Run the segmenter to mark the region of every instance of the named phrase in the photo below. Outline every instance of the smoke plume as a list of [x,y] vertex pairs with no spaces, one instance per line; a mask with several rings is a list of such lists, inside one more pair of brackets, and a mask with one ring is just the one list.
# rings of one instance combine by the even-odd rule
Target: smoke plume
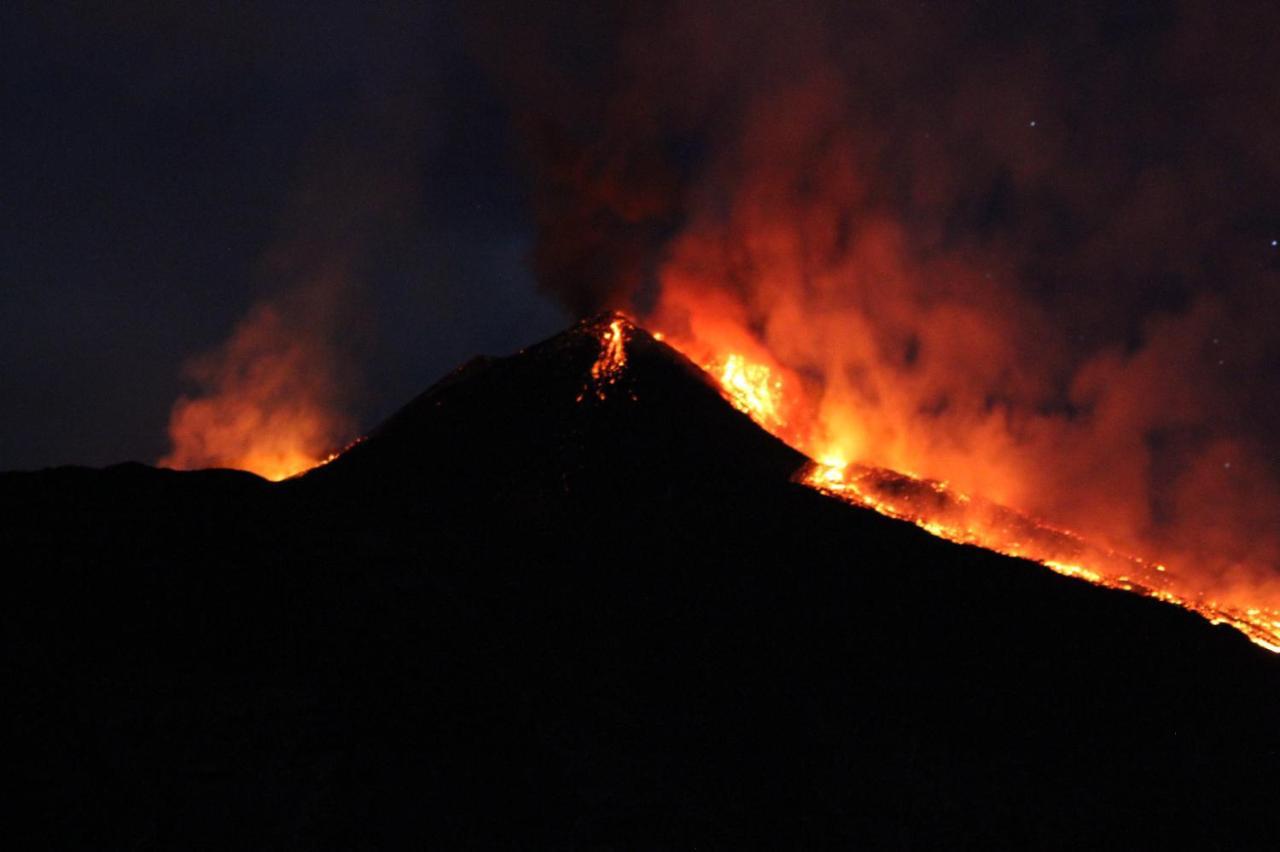
[[631,310],[699,358],[739,351],[777,371],[788,390],[787,436],[805,450],[942,479],[1140,556],[1169,563],[1206,595],[1257,603],[1280,601],[1280,411],[1273,391],[1280,359],[1280,209],[1280,87],[1280,57],[1264,35],[1280,31],[1280,9],[1265,2],[1224,7],[1206,0],[1080,8],[1059,4],[767,1],[604,5],[481,18],[476,31],[508,93],[532,171],[539,238],[534,260],[541,284],[579,313],[609,307]]
[[263,255],[260,273],[266,293],[251,307],[223,344],[190,360],[183,370],[195,389],[175,402],[168,422],[172,450],[158,463],[181,469],[225,467],[249,470],[271,479],[281,479],[311,468],[354,438],[356,425],[348,414],[357,400],[358,369],[367,336],[363,290],[367,269],[413,219],[404,212],[417,200],[418,187],[413,179],[419,124],[405,118],[405,105],[393,99],[378,103],[380,109],[340,131],[326,128],[305,156],[293,196],[281,220],[281,235]]
[[168,427],[173,449],[159,464],[180,469],[223,467],[250,470],[270,479],[282,479],[311,467],[350,438],[352,425],[345,416],[349,383],[338,370],[343,361],[325,332],[323,319],[313,317],[316,307],[327,307],[317,290],[305,289],[257,305],[237,326],[228,341],[214,351],[195,358],[186,365],[186,374],[201,389],[197,394],[180,398],[173,407]]

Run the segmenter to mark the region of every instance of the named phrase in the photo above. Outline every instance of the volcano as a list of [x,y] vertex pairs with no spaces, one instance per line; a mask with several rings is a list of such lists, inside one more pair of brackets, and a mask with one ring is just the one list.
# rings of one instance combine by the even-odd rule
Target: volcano
[[823,847],[1272,847],[1280,834],[1271,781],[1280,752],[1280,661],[1233,630],[1157,601],[1047,572],[1030,562],[935,538],[915,525],[843,502],[796,479],[808,460],[754,424],[699,367],[620,316],[604,315],[508,358],[475,360],[446,377],[330,463],[278,484],[238,471],[176,472],[135,464],[0,474],[6,830],[13,848],[452,848],[717,849]]

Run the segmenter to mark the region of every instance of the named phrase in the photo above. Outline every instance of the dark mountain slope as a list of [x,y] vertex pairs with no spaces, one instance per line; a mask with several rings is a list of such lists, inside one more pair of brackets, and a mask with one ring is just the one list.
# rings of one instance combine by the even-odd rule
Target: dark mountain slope
[[1280,661],[1232,632],[1166,605],[1058,577],[1030,564],[939,541],[914,528],[827,499],[788,481],[799,458],[726,404],[693,366],[637,329],[630,335],[626,370],[600,400],[586,383],[599,349],[599,324],[587,324],[511,358],[474,363],[442,381],[334,463],[280,486],[232,472],[173,473],[137,466],[0,475],[0,541],[7,592],[1,605],[7,823],[20,848],[779,848],[983,846],[1273,848],[1277,836],[1272,779],[1280,752]]

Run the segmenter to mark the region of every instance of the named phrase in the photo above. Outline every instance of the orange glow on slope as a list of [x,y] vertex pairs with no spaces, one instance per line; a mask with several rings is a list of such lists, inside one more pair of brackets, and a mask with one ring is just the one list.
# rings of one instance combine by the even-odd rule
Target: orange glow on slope
[[[862,464],[849,463],[842,447],[858,443],[841,439],[815,426],[807,432],[788,425],[780,413],[789,403],[779,371],[735,352],[708,356],[703,352],[704,370],[717,379],[725,398],[772,434],[819,462],[811,462],[795,474],[798,482],[837,499],[912,523],[943,539],[1035,561],[1060,574],[1109,588],[1141,594],[1194,611],[1214,624],[1228,624],[1265,649],[1280,653],[1280,609],[1236,604],[1187,591],[1166,565],[1134,557],[1090,542],[1074,532],[1059,529],[991,501],[955,490],[949,483]],[[674,340],[668,332],[661,339]]]
[[924,480],[890,471],[856,465],[812,463],[799,472],[797,480],[821,492],[898,519],[908,521],[941,538],[1039,562],[1055,572],[1106,587],[1142,594],[1195,611],[1214,624],[1229,624],[1269,651],[1280,652],[1280,610],[1236,607],[1210,599],[1186,597],[1173,590],[1168,567],[1090,544],[1072,532],[1056,529],[1004,507],[950,489],[945,482]]

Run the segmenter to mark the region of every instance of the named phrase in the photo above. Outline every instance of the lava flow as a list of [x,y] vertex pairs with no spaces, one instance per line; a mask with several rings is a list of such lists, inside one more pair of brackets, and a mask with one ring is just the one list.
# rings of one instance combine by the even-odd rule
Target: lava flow
[[[1260,607],[1239,607],[1183,590],[1177,574],[1161,563],[1127,555],[988,500],[953,489],[948,483],[849,461],[833,448],[843,446],[839,435],[827,437],[827,448],[799,438],[801,431],[789,427],[784,413],[790,409],[783,381],[774,369],[738,353],[684,352],[714,377],[726,399],[772,434],[815,460],[796,471],[795,481],[827,495],[918,526],[940,538],[1034,561],[1060,574],[1109,588],[1140,594],[1194,611],[1214,624],[1228,624],[1265,649],[1280,653],[1280,610]],[[631,322],[616,318],[600,331],[601,352],[591,370],[591,388],[603,399],[604,387],[615,383],[626,365],[625,342]],[[683,351],[669,334],[657,333],[653,336]]]
[[1195,611],[1214,624],[1230,624],[1262,647],[1280,654],[1280,611],[1258,608],[1241,609],[1208,599],[1186,596],[1175,591],[1176,579],[1165,566],[1092,544],[1072,532],[1056,529],[1005,507],[950,489],[946,482],[918,478],[886,470],[833,460],[806,465],[797,475],[798,481],[823,493],[895,518],[908,521],[939,537],[1035,561],[1056,572],[1110,588],[1139,593]]
[[580,403],[589,393],[600,400],[604,400],[610,387],[615,385],[624,372],[626,364],[625,342],[630,332],[630,322],[620,317],[614,317],[601,335],[601,349],[599,355],[590,368],[588,384],[577,398]]

